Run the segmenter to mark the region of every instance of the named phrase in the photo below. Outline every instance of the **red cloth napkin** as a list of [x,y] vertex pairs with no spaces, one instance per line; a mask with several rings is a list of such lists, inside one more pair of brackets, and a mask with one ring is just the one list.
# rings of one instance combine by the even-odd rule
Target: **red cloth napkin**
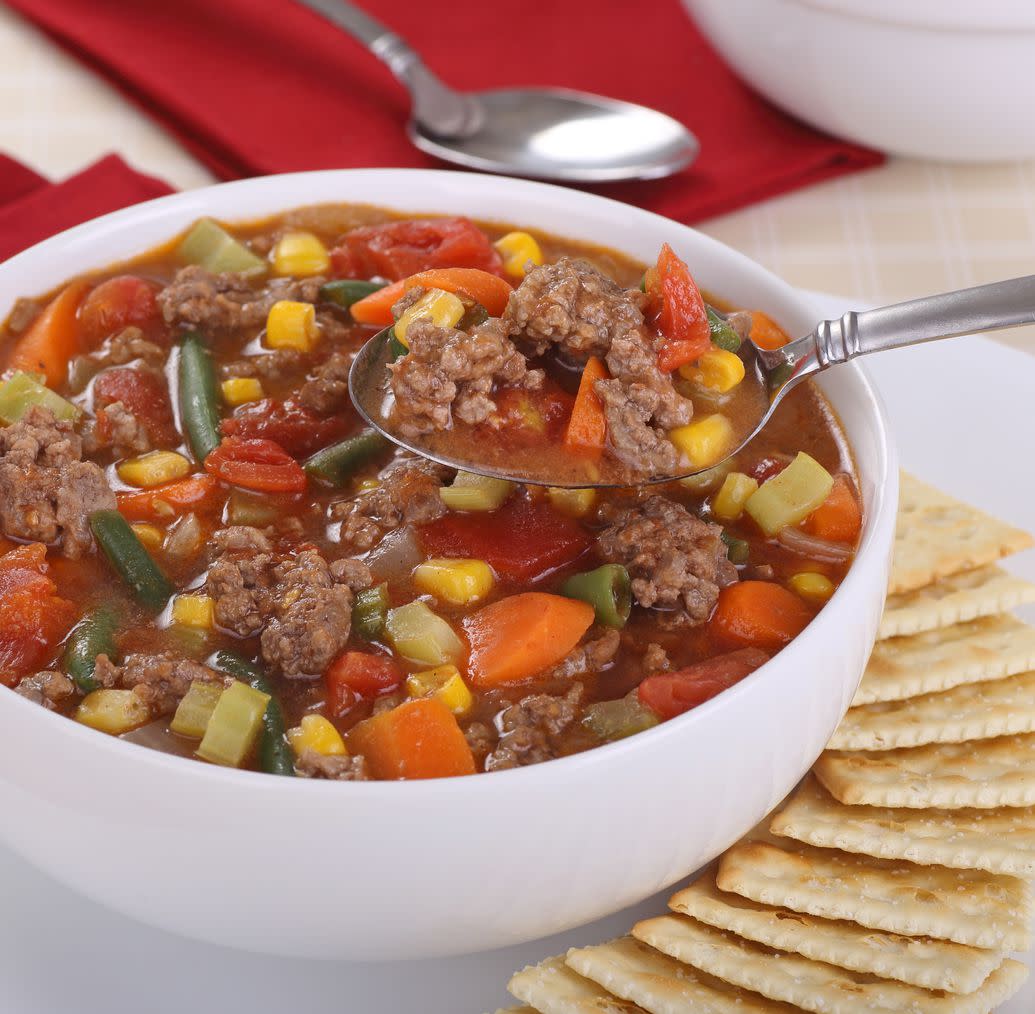
[[[402,130],[410,109],[406,93],[382,64],[346,35],[292,0],[182,0],[172,3],[131,0],[7,0],[60,43],[91,64],[177,136],[190,151],[222,178],[299,170],[364,166],[432,166],[439,163],[411,147]],[[703,151],[696,165],[666,181],[594,187],[600,192],[683,221],[695,221],[804,185],[880,162],[878,153],[820,134],[775,109],[732,74],[684,14],[678,0],[653,0],[636,4],[585,0],[524,0],[518,5],[471,0],[418,4],[397,0],[360,0],[363,6],[411,41],[448,84],[472,89],[533,83],[578,88],[651,105],[681,120],[699,136]]]
[[51,183],[16,161],[0,154],[0,261],[53,234],[92,218],[129,205],[170,193],[173,189],[160,180],[137,172],[116,156],[109,156],[60,183]]

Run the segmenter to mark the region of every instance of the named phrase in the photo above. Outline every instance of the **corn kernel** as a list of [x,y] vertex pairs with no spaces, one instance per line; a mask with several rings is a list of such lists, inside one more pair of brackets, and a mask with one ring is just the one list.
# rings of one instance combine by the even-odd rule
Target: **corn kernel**
[[146,523],[133,523],[131,528],[138,539],[149,551],[156,551],[162,548],[164,534],[161,529],[152,524]]
[[201,629],[212,629],[214,625],[214,601],[210,596],[202,594],[181,594],[174,599],[172,610],[172,618],[173,622],[189,627]]
[[378,488],[381,484],[380,480],[373,478],[364,478],[357,485],[357,489],[361,492],[366,492]]
[[734,353],[718,347],[714,347],[702,355],[696,364],[687,364],[679,368],[680,374],[686,379],[719,393],[727,393],[741,383],[745,376],[745,367],[740,357]]
[[414,584],[422,591],[455,605],[466,605],[484,598],[492,589],[494,582],[494,573],[485,561],[473,559],[430,559],[417,566],[413,573]]
[[396,338],[407,347],[406,334],[411,323],[416,320],[427,320],[439,327],[454,327],[465,314],[466,309],[461,299],[455,294],[439,289],[431,288],[402,314],[393,329]]
[[129,689],[99,689],[88,694],[81,702],[75,714],[75,720],[92,728],[114,735],[119,735],[145,724],[151,720],[150,709],[141,697]]
[[815,572],[802,572],[792,576],[788,582],[792,590],[802,598],[808,601],[818,603],[826,602],[833,594],[836,587],[829,578],[822,574]]
[[131,485],[148,488],[164,484],[184,477],[191,472],[191,463],[183,455],[169,451],[154,451],[142,456],[124,461],[117,466],[117,472],[121,480]]
[[455,714],[461,716],[467,714],[473,706],[473,697],[455,665],[448,664],[408,676],[406,683],[407,691],[411,698],[434,696]]
[[275,274],[285,276],[309,276],[327,273],[330,266],[330,259],[325,246],[317,236],[308,232],[291,232],[283,235],[277,243],[272,252],[273,270]]
[[291,747],[296,756],[300,756],[307,748],[325,756],[348,756],[348,751],[341,735],[334,725],[326,718],[320,715],[310,714],[303,717],[299,725],[287,731],[286,736]]
[[266,324],[265,344],[273,349],[289,348],[307,351],[312,349],[319,337],[319,330],[315,318],[315,307],[309,303],[282,300],[273,304],[269,311]]
[[265,396],[261,382],[256,378],[239,377],[224,380],[221,385],[223,399],[228,405],[236,406],[261,400]]
[[553,507],[563,513],[576,518],[582,518],[588,515],[594,506],[596,499],[596,491],[591,488],[559,488],[549,487],[547,491],[547,496]]
[[710,467],[722,459],[733,446],[733,432],[732,425],[726,417],[720,414],[712,414],[670,431],[669,437],[679,450],[684,453],[693,466],[700,468]]
[[757,480],[743,473],[737,472],[731,472],[725,478],[711,505],[712,512],[717,519],[726,522],[736,521],[743,512],[745,503],[750,496],[759,487]]
[[538,242],[527,232],[515,231],[507,234],[500,238],[494,245],[503,259],[504,267],[508,274],[518,277],[524,277],[528,262],[538,265],[543,264],[543,256]]

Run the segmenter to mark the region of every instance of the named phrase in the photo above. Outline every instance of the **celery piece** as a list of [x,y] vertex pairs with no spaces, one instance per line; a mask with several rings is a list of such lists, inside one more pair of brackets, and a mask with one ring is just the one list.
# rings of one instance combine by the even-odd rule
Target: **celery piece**
[[418,600],[388,611],[385,625],[388,637],[396,651],[408,660],[433,666],[454,663],[463,656],[465,648],[462,641],[447,622],[432,611],[425,602]]
[[639,702],[635,691],[621,699],[596,703],[588,706],[585,711],[581,724],[603,741],[612,741],[624,738],[652,727],[660,722],[658,716]]
[[199,265],[211,273],[236,272],[246,274],[256,274],[266,271],[268,264],[233,237],[211,218],[202,218],[192,227],[177,249],[177,256],[185,263]]
[[241,682],[237,681],[223,691],[213,711],[201,742],[196,752],[199,757],[212,763],[238,768],[251,752],[261,731],[264,716],[271,696]]
[[463,471],[459,471],[452,484],[440,490],[441,499],[449,509],[465,511],[492,511],[498,509],[509,496],[515,487],[513,482]]
[[223,693],[223,686],[217,682],[193,681],[187,693],[180,702],[170,725],[171,732],[196,739],[200,739],[204,736],[211,717]]
[[80,413],[79,408],[46,387],[31,375],[23,372],[18,372],[0,386],[0,422],[10,425],[20,420],[31,407],[36,406],[49,409],[58,420],[74,421]]
[[833,485],[833,478],[827,470],[808,454],[801,451],[785,469],[762,484],[746,501],[743,509],[759,526],[767,536],[772,536],[787,527],[797,525],[825,501]]

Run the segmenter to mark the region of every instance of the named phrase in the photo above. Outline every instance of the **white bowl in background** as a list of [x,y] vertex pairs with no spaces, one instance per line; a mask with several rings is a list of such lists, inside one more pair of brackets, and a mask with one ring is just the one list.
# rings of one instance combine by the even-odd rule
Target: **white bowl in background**
[[997,161],[1035,157],[1035,4],[1030,0],[983,0],[979,4],[949,0],[683,0],[699,27],[738,73],[771,101],[811,124],[836,135],[892,153],[923,158],[965,162]]
[[[53,877],[90,897],[150,924],[213,943],[289,956],[359,959],[399,959],[463,953],[514,944],[591,921],[669,886],[722,851],[773,808],[818,756],[854,693],[874,638],[887,580],[897,498],[895,458],[880,402],[861,370],[849,365],[824,376],[822,385],[839,413],[856,455],[866,516],[859,554],[840,589],[808,629],[773,660],[743,682],[689,713],[630,739],[529,768],[437,781],[342,783],[288,779],[218,768],[111,738],[0,689],[0,839]],[[763,307],[793,331],[805,332],[815,324],[810,306],[795,290],[733,250],[691,229],[630,206],[559,187],[484,175],[412,170],[352,170],[295,174],[242,181],[173,195],[109,215],[48,240],[0,266],[0,320],[19,296],[43,293],[70,276],[131,257],[165,241],[201,215],[245,221],[308,203],[346,201],[509,221],[611,246],[648,261],[666,241],[689,262],[702,285],[738,305]]]

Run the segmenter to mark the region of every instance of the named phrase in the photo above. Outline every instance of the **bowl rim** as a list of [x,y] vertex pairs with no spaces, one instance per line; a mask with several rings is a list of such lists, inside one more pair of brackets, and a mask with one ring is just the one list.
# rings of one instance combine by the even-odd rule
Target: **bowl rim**
[[997,34],[1018,31],[1035,31],[1035,6],[1024,0],[987,0],[979,5],[945,3],[945,0],[910,0],[909,4],[898,0],[787,0],[792,4],[854,19],[923,30]]
[[[307,199],[306,184],[341,180],[344,204],[350,179],[398,179],[419,193],[419,184],[449,181],[467,188],[506,189],[592,211],[608,210],[671,230],[673,226],[692,235],[705,254],[716,252],[740,274],[753,275],[755,283],[764,280],[803,312],[814,313],[808,298],[772,272],[740,252],[691,227],[633,205],[559,185],[492,175],[433,169],[376,169],[312,170],[215,184],[160,197],[100,216],[48,238],[0,264],[0,284],[6,275],[61,255],[65,248],[88,238],[122,233],[126,228],[194,209],[195,217],[208,214],[226,221],[248,221],[327,201]],[[164,776],[224,786],[236,792],[289,792],[294,800],[302,793],[361,793],[394,802],[416,794],[450,796],[460,793],[489,792],[523,778],[526,789],[542,778],[560,778],[605,761],[617,762],[646,741],[660,743],[661,738],[691,734],[691,729],[731,707],[766,675],[773,659],[734,686],[688,712],[637,735],[543,763],[488,773],[423,780],[343,782],[300,778],[288,779],[213,765],[100,733],[56,712],[52,712],[12,691],[0,694],[0,708],[24,709],[25,720],[53,730],[68,743],[136,761],[135,777],[145,778],[140,765],[160,769]],[[844,581],[818,616],[777,655],[783,664],[794,662],[823,636],[834,606],[844,601],[864,580],[861,564],[881,549],[876,543],[886,535],[890,549],[898,487],[897,458],[883,402],[867,372],[854,362],[841,368],[855,374],[867,415],[871,419],[876,449],[873,501],[864,512],[864,526],[857,553]],[[225,219],[216,208],[198,209],[224,196],[265,190],[285,190],[285,198],[274,202],[280,210],[249,218]],[[82,270],[103,270],[129,259],[125,257]],[[191,220],[186,218],[180,226],[170,225],[166,239],[170,239]],[[398,211],[435,215],[443,212],[395,207]],[[141,243],[138,255],[156,245]],[[433,192],[425,203],[435,203]]]

